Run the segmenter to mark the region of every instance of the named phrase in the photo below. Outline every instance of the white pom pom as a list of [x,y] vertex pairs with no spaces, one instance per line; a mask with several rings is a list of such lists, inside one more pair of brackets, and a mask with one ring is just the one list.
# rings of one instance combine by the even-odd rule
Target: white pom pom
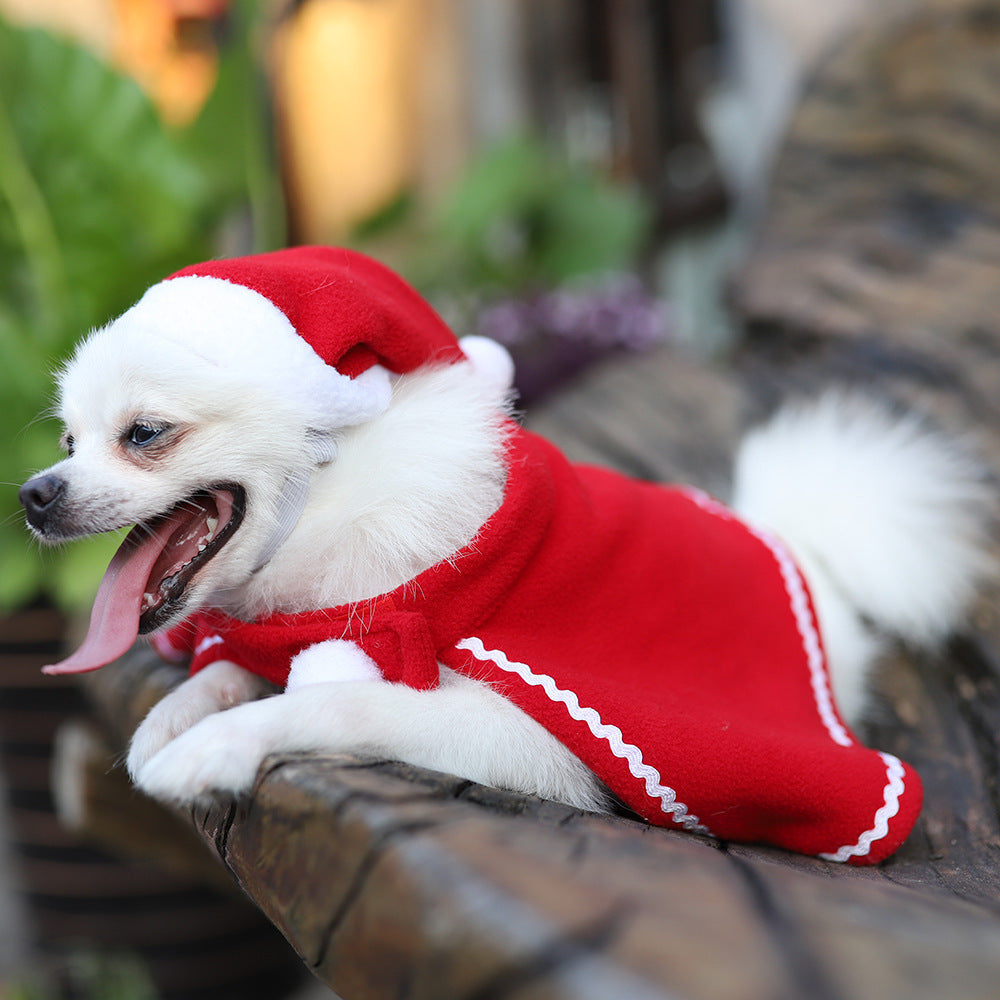
[[381,680],[382,676],[374,661],[358,646],[346,640],[328,640],[306,648],[292,659],[285,691],[292,691],[310,684],[367,680]]
[[459,345],[477,373],[489,387],[505,393],[513,386],[515,366],[509,353],[502,345],[488,338],[479,336],[468,336],[460,339]]

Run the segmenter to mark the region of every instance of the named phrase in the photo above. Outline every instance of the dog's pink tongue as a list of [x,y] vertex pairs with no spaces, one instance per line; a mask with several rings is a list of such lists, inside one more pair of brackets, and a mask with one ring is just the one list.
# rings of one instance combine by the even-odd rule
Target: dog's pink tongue
[[106,665],[125,653],[138,637],[141,602],[153,567],[177,526],[175,518],[167,518],[152,533],[148,527],[140,526],[133,529],[116,552],[101,582],[92,610],[88,632],[80,647],[66,659],[43,668],[45,674],[60,674],[90,671]]

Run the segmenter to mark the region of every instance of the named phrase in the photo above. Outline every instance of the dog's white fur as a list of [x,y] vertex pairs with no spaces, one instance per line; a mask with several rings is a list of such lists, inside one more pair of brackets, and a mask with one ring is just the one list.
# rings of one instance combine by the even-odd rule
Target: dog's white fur
[[[110,327],[87,340],[61,377],[61,415],[75,443],[74,455],[51,469],[72,484],[74,532],[82,534],[147,520],[203,485],[232,479],[247,488],[247,518],[233,537],[194,579],[188,611],[207,599],[240,616],[337,606],[390,591],[469,543],[502,500],[506,391],[466,363],[399,376],[389,410],[368,423],[326,435],[306,426],[284,399],[248,393],[232,376],[166,344],[136,342]],[[880,648],[878,632],[934,642],[959,623],[984,565],[986,491],[978,468],[943,437],[871,403],[832,395],[811,408],[789,410],[747,439],[738,457],[734,499],[737,510],[783,536],[803,563],[819,611],[839,707],[852,722],[864,711],[867,677]],[[407,761],[496,786],[534,793],[589,809],[602,808],[603,793],[595,777],[546,730],[485,684],[443,668],[440,688],[424,692],[381,681],[360,650],[332,641],[301,655],[293,665],[287,693],[262,699],[264,684],[232,663],[217,663],[184,682],[151,711],[132,739],[127,766],[138,786],[164,800],[188,802],[217,793],[246,792],[267,754],[295,751],[354,751]],[[138,417],[159,419],[182,430],[169,450],[143,464],[116,447],[123,429]],[[297,476],[309,478],[308,501],[293,531],[261,570],[252,572],[275,529],[284,484]]]
[[823,633],[837,704],[849,723],[860,722],[868,702],[869,673],[889,636],[901,637],[913,646],[936,646],[961,624],[980,583],[993,574],[993,546],[988,537],[994,499],[988,476],[968,449],[929,428],[924,419],[912,411],[896,412],[869,397],[829,393],[814,403],[791,405],[743,441],[735,462],[733,506],[747,519],[773,528],[794,552],[809,581]]

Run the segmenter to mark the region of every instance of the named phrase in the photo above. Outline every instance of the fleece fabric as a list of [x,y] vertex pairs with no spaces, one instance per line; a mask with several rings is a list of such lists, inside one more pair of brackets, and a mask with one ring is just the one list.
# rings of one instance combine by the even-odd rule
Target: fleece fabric
[[160,639],[175,650],[193,651],[193,672],[219,659],[232,660],[282,686],[294,655],[318,641],[348,638],[366,651],[388,681],[425,689],[438,684],[438,663],[493,684],[571,749],[627,806],[651,823],[691,830],[729,840],[762,843],[854,864],[878,863],[904,842],[920,811],[922,792],[918,774],[894,757],[862,747],[840,719],[832,699],[819,629],[805,581],[783,544],[699,492],[638,482],[604,469],[571,465],[552,444],[516,428],[510,441],[504,503],[468,548],[396,591],[354,606],[240,622],[213,611],[198,613]]
[[347,249],[322,246],[299,246],[263,254],[214,260],[185,267],[167,280],[196,276],[218,278],[250,289],[272,302],[325,363],[352,379],[377,363],[395,373],[405,373],[428,363],[454,363],[465,359],[452,332],[430,305],[402,278],[372,258]]

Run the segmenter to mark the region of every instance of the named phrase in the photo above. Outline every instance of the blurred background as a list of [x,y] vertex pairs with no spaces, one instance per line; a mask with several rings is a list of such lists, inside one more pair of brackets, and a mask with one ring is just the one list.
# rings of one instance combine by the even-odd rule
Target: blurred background
[[[81,334],[126,309],[152,283],[194,260],[314,242],[354,245],[392,264],[430,298],[459,334],[480,332],[506,343],[518,361],[521,407],[529,408],[596,360],[616,352],[653,350],[664,344],[708,358],[723,356],[734,338],[723,290],[767,201],[768,172],[802,81],[835,41],[865,14],[861,0],[805,4],[789,0],[228,0],[0,0],[0,656],[13,664],[0,682],[0,718],[11,842],[0,882],[0,998],[196,996],[167,972],[199,948],[165,930],[226,908],[200,886],[159,884],[147,869],[80,844],[56,819],[48,788],[54,741],[77,693],[38,686],[36,673],[86,607],[117,538],[40,553],[28,539],[16,501],[16,484],[55,459],[58,430],[41,413],[50,400],[51,374]],[[239,937],[262,962],[261,930],[217,914],[195,937],[210,964]],[[197,971],[211,996],[285,996],[284,956],[246,982],[225,986]],[[116,949],[147,913],[157,942]],[[100,870],[103,901],[82,871],[92,861]],[[122,887],[135,875],[158,905]]]

